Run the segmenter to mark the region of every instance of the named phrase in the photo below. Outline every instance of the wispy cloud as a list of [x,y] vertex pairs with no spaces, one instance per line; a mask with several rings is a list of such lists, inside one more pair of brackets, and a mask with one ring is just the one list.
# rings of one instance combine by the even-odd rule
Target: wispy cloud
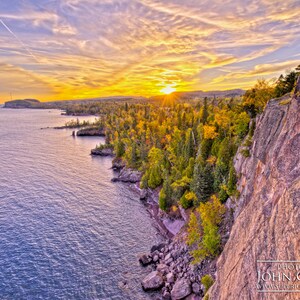
[[3,21],[3,20],[0,19],[0,22],[4,27],[20,44],[28,54],[38,62],[38,59],[36,57],[29,48],[29,47],[22,42],[17,36]]
[[[300,28],[297,20],[300,7],[298,0],[288,0],[276,6],[272,0],[205,0],[201,1],[187,0],[102,0],[73,0],[47,1],[29,0],[11,2],[11,4],[0,3],[0,22],[2,26],[0,38],[0,63],[12,66],[15,70],[40,82],[38,89],[23,76],[18,76],[19,86],[31,90],[32,96],[48,99],[59,99],[87,97],[118,94],[147,95],[157,94],[163,84],[175,84],[178,90],[248,87],[260,76],[276,76],[294,64],[300,51]],[[11,78],[5,79],[3,75],[4,90],[0,91],[0,96],[5,98],[10,87],[15,88]]]

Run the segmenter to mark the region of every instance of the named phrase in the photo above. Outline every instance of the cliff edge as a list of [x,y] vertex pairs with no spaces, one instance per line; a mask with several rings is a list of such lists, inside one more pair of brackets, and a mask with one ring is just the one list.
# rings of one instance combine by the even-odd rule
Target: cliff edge
[[230,237],[217,263],[217,276],[216,281],[209,291],[209,300],[276,299],[299,299],[300,293],[294,292],[277,292],[283,287],[274,287],[276,292],[269,290],[266,293],[263,284],[267,282],[277,284],[300,284],[300,278],[294,278],[294,281],[282,280],[275,276],[274,280],[270,279],[268,274],[262,281],[260,275],[264,272],[279,274],[272,261],[300,261],[300,235],[299,231],[300,219],[300,99],[299,95],[300,85],[300,77],[294,95],[288,98],[270,100],[263,114],[258,118],[249,157],[245,158],[238,154],[235,160],[235,167],[239,177],[238,186],[240,196],[236,205],[235,216],[235,221],[231,231]]

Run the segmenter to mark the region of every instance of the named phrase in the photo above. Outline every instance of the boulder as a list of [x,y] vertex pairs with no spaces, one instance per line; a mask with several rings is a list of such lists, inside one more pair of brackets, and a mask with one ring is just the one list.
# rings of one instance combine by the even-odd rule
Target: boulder
[[200,300],[203,298],[198,295],[192,294],[191,294],[184,299],[185,300]]
[[173,258],[171,256],[169,259],[165,260],[165,264],[168,265],[169,265],[173,262]]
[[162,297],[163,300],[171,300],[171,295],[167,290],[163,292]]
[[155,255],[159,256],[160,252],[157,250],[154,251],[150,253],[152,254],[150,254],[153,258]]
[[144,255],[140,256],[139,261],[143,266],[147,266],[147,265],[151,264],[152,261],[151,257],[147,256],[149,255],[143,254]]
[[192,289],[193,293],[198,294],[199,294],[201,289],[200,288],[200,284],[199,284],[195,282],[192,284]]
[[174,274],[171,272],[167,274],[166,277],[166,281],[169,283],[173,283],[174,281]]
[[159,256],[158,255],[154,255],[153,257],[153,261],[154,263],[158,262],[159,258]]
[[165,256],[165,260],[167,260],[171,258],[171,253],[169,253]]
[[161,288],[164,284],[163,278],[161,274],[157,271],[154,271],[152,272],[146,276],[142,282],[142,287],[144,290],[145,291],[157,290]]
[[183,299],[189,295],[191,294],[191,286],[189,281],[185,279],[180,279],[176,281],[171,292],[172,299],[177,300]]
[[157,267],[157,271],[162,273],[163,275],[168,273],[168,266],[164,264],[158,264]]
[[157,251],[161,251],[162,249],[165,245],[164,243],[160,243],[160,244],[152,246],[150,251],[153,252],[157,250]]
[[178,250],[174,250],[171,252],[171,256],[175,259],[176,259],[180,256],[181,252]]

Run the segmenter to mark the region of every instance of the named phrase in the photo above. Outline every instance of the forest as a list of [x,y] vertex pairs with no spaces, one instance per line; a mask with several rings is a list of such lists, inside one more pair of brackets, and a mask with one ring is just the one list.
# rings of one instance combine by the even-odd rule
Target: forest
[[[161,101],[143,102],[120,102],[100,104],[93,104],[93,112],[97,111],[99,118],[95,125],[106,131],[106,144],[98,146],[113,148],[116,159],[122,159],[128,168],[139,169],[142,173],[141,188],[160,188],[159,197],[159,206],[161,210],[168,212],[176,211],[179,205],[186,209],[192,208],[188,230],[188,244],[192,246],[195,263],[206,257],[214,257],[219,253],[221,245],[220,235],[218,231],[225,209],[224,203],[230,197],[237,198],[238,194],[236,188],[237,176],[233,164],[233,159],[239,147],[242,154],[246,157],[251,155],[249,149],[255,128],[255,117],[262,112],[270,99],[283,96],[293,90],[300,70],[299,65],[296,69],[280,76],[274,83],[261,79],[241,97],[229,98],[207,98],[183,102],[169,94]],[[77,107],[77,110],[88,110],[88,108]]]

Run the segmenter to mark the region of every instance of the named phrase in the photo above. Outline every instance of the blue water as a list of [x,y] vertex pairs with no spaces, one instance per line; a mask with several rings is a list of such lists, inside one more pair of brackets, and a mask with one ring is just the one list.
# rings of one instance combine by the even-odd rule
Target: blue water
[[[148,299],[141,289],[140,280],[147,271],[139,266],[137,259],[139,254],[148,251],[158,238],[145,208],[140,202],[137,194],[126,185],[109,181],[113,175],[110,158],[93,157],[89,155],[91,148],[104,141],[100,138],[88,137],[71,137],[71,130],[39,129],[42,127],[63,125],[71,117],[61,116],[58,110],[16,110],[0,108],[0,299]],[[126,280],[127,286],[121,285]]]

